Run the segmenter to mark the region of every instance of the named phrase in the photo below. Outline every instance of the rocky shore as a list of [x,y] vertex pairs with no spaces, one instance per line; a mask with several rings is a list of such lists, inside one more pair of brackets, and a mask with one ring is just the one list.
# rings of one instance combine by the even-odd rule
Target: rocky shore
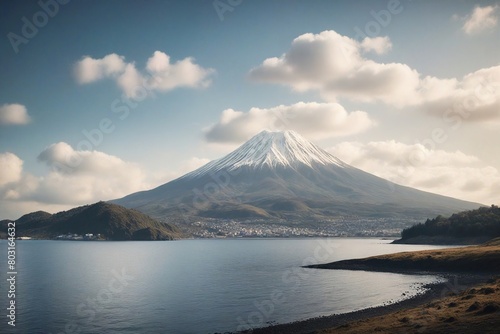
[[[435,301],[445,296],[452,294],[459,294],[490,279],[490,275],[476,275],[466,274],[460,275],[446,275],[447,282],[432,284],[425,286],[426,291],[412,298],[388,305],[364,309],[358,311],[341,314],[334,314],[330,316],[319,317],[291,323],[277,325],[240,332],[240,333],[257,334],[309,334],[316,333],[337,328],[350,328],[351,324],[360,321],[364,321],[382,316],[386,316],[399,311],[413,309]],[[338,333],[335,330],[331,333]]]
[[452,332],[469,334],[476,333],[495,333],[500,326],[500,238],[482,245],[466,247],[413,252],[407,252],[308,266],[312,269],[335,269],[377,271],[413,274],[434,274],[446,277],[446,282],[427,285],[425,292],[412,298],[389,305],[365,309],[349,313],[316,318],[285,324],[276,325],[242,332],[256,334],[279,334],[340,333],[344,334],[377,332],[382,333],[435,333]]

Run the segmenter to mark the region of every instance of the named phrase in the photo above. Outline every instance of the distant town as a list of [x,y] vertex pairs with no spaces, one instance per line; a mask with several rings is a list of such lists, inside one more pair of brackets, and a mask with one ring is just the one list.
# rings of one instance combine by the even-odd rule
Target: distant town
[[207,220],[195,222],[186,228],[186,232],[196,238],[213,238],[274,237],[400,237],[402,230],[422,221],[414,219],[376,218],[371,219],[367,218],[340,217],[327,221],[311,223],[302,223],[292,224],[287,221],[272,223],[262,219],[244,221],[230,220]]
[[[196,238],[249,238],[324,237],[386,237],[393,238],[400,237],[402,230],[422,221],[415,219],[338,217],[327,221],[315,222],[298,222],[294,223],[287,220],[270,222],[263,219],[255,219],[242,221],[230,219],[223,220],[219,219],[209,219],[188,224],[179,224],[186,234]],[[68,240],[83,241],[106,240],[106,236],[101,234],[85,233],[86,234],[67,233],[56,236],[53,240]],[[27,235],[16,238],[20,240],[38,239]]]
[[89,233],[82,235],[69,233],[67,234],[60,235],[55,238],[57,240],[100,240],[102,239],[101,234],[95,234]]
[[[77,234],[69,233],[67,234],[59,235],[56,237],[52,239],[57,240],[80,240],[84,241],[97,240],[104,240],[103,236],[100,234],[96,234],[88,233],[83,235]],[[15,239],[18,240],[30,240],[39,239],[34,237],[26,236],[19,236]]]

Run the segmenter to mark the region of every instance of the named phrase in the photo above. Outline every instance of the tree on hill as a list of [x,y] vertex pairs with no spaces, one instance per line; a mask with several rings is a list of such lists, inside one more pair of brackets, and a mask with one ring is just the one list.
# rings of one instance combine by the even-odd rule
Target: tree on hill
[[471,237],[489,237],[494,238],[500,236],[500,207],[493,205],[490,207],[484,207],[474,210],[459,212],[447,218],[440,215],[433,219],[429,219],[424,223],[420,223],[402,231],[402,240],[413,238],[419,236],[442,236],[462,238]]

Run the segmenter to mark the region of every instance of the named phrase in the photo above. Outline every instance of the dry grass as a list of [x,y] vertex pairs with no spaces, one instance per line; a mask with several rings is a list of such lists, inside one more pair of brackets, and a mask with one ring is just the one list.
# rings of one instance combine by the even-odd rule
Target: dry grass
[[398,272],[406,271],[448,272],[483,272],[500,273],[500,239],[496,239],[482,245],[459,248],[452,248],[436,250],[431,250],[411,252],[406,252],[376,256],[360,259],[346,260],[320,265],[314,265],[310,267],[332,269],[362,270]]
[[492,245],[494,246],[472,246],[461,248],[451,248],[439,250],[432,250],[413,252],[405,252],[380,256],[375,257],[382,259],[388,259],[396,261],[403,260],[408,261],[424,261],[430,259],[441,262],[451,262],[477,259],[488,260],[495,260],[500,259],[500,246]]
[[[459,334],[494,333],[500,333],[500,277],[489,282],[466,290],[457,295],[450,295],[421,306],[402,310],[386,315],[353,322],[339,327],[318,332],[323,334],[332,333],[346,334],[361,333],[389,333],[393,334],[420,333],[455,333]],[[483,245],[460,248],[398,253],[357,260],[349,260],[357,262],[346,262],[355,265],[366,261],[371,266],[378,263],[396,265],[403,263],[417,264],[417,267],[430,263],[442,265],[443,268],[476,268],[478,264],[491,264],[485,269],[494,272],[500,262],[500,239],[496,239]]]
[[[350,313],[312,319],[289,324],[278,325],[254,330],[247,333],[277,334],[332,333],[348,334],[357,333],[429,333],[433,334],[442,333],[464,334],[481,333],[500,333],[500,238],[479,246],[392,254],[360,259],[339,261],[327,264],[308,266],[314,268],[360,270],[414,273],[425,271],[432,272],[450,273],[447,277],[454,277],[455,281],[440,285],[432,285],[427,293],[418,297],[385,307],[368,309]],[[497,279],[490,279],[487,284],[479,284],[488,278],[496,275]]]
[[325,334],[329,333],[342,334],[367,333],[405,333],[454,333],[458,334],[487,333],[500,333],[500,278],[494,282],[485,284],[466,290],[458,295],[445,297],[419,307],[403,310],[383,316],[355,322],[335,328],[318,332]]
[[430,250],[398,253],[372,257],[373,258],[381,258],[399,260],[399,259],[412,260],[422,260],[431,257],[437,260],[446,261],[451,261],[462,260],[466,258],[485,257],[496,257],[500,255],[500,238],[497,238],[481,245],[456,248],[449,248],[437,250]]

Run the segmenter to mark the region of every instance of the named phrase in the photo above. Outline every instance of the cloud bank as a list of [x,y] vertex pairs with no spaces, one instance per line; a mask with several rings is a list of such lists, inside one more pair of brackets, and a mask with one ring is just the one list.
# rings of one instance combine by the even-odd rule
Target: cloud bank
[[460,151],[451,152],[442,150],[430,149],[421,144],[406,144],[392,140],[365,143],[353,142],[343,142],[327,150],[347,163],[383,178],[399,184],[443,195],[474,201],[488,205],[500,201],[500,194],[497,190],[500,185],[500,172],[495,168],[484,164],[477,157],[465,154]]
[[195,169],[208,162],[208,159],[194,157],[182,162],[177,171],[157,173],[146,172],[142,167],[137,164],[123,160],[116,156],[97,151],[76,150],[70,145],[64,142],[51,144],[38,155],[37,160],[48,167],[48,171],[42,176],[35,176],[23,169],[23,160],[13,153],[8,152],[0,153],[0,210],[4,218],[16,219],[22,215],[33,211],[40,210],[55,212],[72,208],[76,206],[92,203],[102,200],[109,200],[119,198],[141,190],[149,189],[162,183],[169,181]]
[[11,153],[0,154],[0,166],[4,172],[0,180],[0,197],[4,200],[29,201],[51,204],[82,204],[94,202],[100,200],[107,200],[123,196],[135,191],[144,189],[150,185],[146,181],[146,176],[137,165],[124,161],[117,157],[96,151],[76,151],[68,143],[60,142],[49,146],[39,154],[38,160],[46,164],[50,169],[47,175],[38,178],[22,170],[23,160]]
[[465,109],[468,116],[462,117],[464,121],[480,121],[500,118],[500,65],[478,70],[461,78],[439,78],[432,76],[423,76],[416,70],[405,64],[399,63],[380,63],[366,57],[366,51],[373,51],[380,54],[388,51],[392,45],[388,37],[379,37],[372,39],[365,39],[361,43],[351,38],[341,35],[334,31],[324,31],[318,34],[306,33],[294,39],[289,50],[279,57],[268,58],[249,72],[250,79],[257,82],[287,85],[297,92],[313,91],[318,92],[325,101],[334,102],[341,98],[367,103],[379,102],[399,108],[414,107],[421,111],[440,117],[446,112],[461,115]]

